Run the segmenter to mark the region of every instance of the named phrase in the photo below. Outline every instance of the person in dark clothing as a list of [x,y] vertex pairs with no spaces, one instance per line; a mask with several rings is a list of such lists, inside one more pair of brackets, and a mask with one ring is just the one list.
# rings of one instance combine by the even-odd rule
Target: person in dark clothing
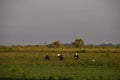
[[63,55],[61,54],[57,54],[57,57],[59,61],[63,60]]
[[76,61],[79,57],[77,53],[74,54],[74,58]]
[[50,60],[50,56],[48,54],[45,56],[45,60]]

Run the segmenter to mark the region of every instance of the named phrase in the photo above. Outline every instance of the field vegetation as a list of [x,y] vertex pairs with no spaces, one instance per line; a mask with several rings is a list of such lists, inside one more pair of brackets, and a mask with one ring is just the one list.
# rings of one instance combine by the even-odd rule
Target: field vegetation
[[[59,47],[55,48],[55,47],[42,46],[36,45],[32,46],[28,45],[30,46],[0,46],[0,80],[23,80],[21,79],[28,80],[120,80],[120,46],[83,46],[76,48],[77,47],[65,46]],[[63,55],[64,59],[61,61],[60,62],[57,58],[57,54],[60,53]],[[78,60],[74,60],[73,55],[77,52],[79,56],[79,58]],[[50,57],[50,60],[45,60],[45,56],[47,53]]]

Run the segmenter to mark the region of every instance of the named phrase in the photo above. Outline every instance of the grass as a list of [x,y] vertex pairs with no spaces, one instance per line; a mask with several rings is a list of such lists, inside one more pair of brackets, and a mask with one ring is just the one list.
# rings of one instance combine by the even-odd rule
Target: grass
[[[90,47],[73,48],[50,48],[38,46],[1,46],[0,49],[0,80],[4,79],[7,80],[31,80],[120,80],[120,47]],[[56,56],[57,54],[58,53],[62,53],[64,57],[64,60],[62,61],[58,61]],[[73,54],[76,52],[78,52],[80,58],[78,60],[74,60],[73,58]],[[51,59],[48,61],[45,60],[45,56],[47,53],[49,54]],[[92,59],[95,59],[95,61],[92,61]]]

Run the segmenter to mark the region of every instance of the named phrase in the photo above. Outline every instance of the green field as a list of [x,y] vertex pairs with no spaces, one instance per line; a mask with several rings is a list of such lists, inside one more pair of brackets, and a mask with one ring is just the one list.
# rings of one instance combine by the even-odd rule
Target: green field
[[[67,47],[59,48],[50,48],[43,46],[1,46],[0,49],[0,80],[22,80],[20,79],[29,80],[120,80],[120,47],[112,46],[100,47],[102,46],[85,46],[78,48]],[[64,58],[62,61],[57,60],[57,53],[59,53],[63,54]],[[78,52],[80,58],[78,60],[74,60],[73,57],[73,56],[75,52]],[[47,55],[48,53],[50,57],[50,61],[46,61],[45,58],[46,53]],[[91,61],[94,59],[96,61]]]

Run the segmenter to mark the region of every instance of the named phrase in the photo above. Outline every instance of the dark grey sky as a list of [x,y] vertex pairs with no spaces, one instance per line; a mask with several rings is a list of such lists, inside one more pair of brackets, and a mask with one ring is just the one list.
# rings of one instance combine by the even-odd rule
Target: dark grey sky
[[58,40],[63,43],[69,43],[80,37],[84,40],[86,44],[96,44],[107,43],[120,44],[120,8],[119,3],[120,5],[120,0],[0,0],[0,45],[21,45],[38,44],[51,43],[56,40]]

